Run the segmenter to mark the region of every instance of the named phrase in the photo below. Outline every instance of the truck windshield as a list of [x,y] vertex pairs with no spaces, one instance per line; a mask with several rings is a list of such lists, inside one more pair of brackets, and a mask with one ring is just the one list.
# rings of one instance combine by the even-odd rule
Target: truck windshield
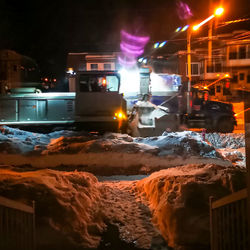
[[118,76],[114,75],[81,75],[79,81],[80,92],[103,92],[110,91],[114,92],[115,91],[119,91],[119,80]]

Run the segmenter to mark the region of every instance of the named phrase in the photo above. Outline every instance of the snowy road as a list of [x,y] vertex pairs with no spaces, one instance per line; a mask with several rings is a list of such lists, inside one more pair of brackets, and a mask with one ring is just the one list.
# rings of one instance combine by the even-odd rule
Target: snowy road
[[132,181],[121,181],[117,182],[105,182],[101,183],[103,192],[102,201],[103,206],[102,209],[104,211],[107,221],[113,225],[115,225],[119,228],[120,238],[128,242],[133,242],[137,248],[138,247],[147,249],[151,249],[152,245],[156,244],[160,245],[160,243],[164,246],[164,241],[160,233],[155,227],[152,222],[152,218],[151,213],[148,207],[146,200],[138,194],[135,188],[136,182]]

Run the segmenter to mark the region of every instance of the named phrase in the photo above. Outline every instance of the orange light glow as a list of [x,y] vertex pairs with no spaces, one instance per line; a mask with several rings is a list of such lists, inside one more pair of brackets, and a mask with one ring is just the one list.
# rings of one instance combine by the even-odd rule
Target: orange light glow
[[224,8],[220,7],[216,9],[214,14],[217,16],[219,16],[223,14],[224,10]]
[[102,85],[104,86],[108,85],[107,84],[105,77],[102,81]]
[[194,25],[192,29],[195,31],[199,29],[199,26],[198,25]]
[[223,76],[227,78],[231,76],[229,74],[225,74],[225,76]]
[[249,110],[250,110],[250,108],[248,108],[246,109],[241,111],[233,115],[236,117],[240,114],[245,112]]
[[43,79],[47,82],[48,80],[48,78]]

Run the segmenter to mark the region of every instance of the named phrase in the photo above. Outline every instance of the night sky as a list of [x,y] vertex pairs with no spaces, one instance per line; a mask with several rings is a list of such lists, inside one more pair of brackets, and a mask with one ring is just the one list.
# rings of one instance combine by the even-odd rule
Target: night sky
[[[64,74],[67,52],[73,52],[96,51],[104,51],[119,50],[120,34],[120,29],[125,29],[133,34],[150,36],[151,42],[159,40],[169,39],[176,27],[185,24],[186,20],[180,20],[177,14],[176,0],[70,0],[66,1],[62,0],[35,0],[31,1],[27,0],[20,1],[12,0],[0,0],[0,49],[12,49],[20,53],[31,57],[36,60],[41,70],[42,74],[52,74],[58,77]],[[226,10],[224,20],[229,20],[237,18],[250,17],[250,5],[248,0],[223,0]],[[208,6],[209,0],[187,0],[183,2],[188,3],[193,13],[193,20],[202,20],[209,16]],[[250,26],[249,22],[243,25],[245,29]]]

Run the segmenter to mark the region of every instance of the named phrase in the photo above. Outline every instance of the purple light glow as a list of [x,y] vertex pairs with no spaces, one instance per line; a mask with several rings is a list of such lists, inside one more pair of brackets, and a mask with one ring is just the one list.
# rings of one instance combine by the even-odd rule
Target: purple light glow
[[144,51],[143,49],[133,50],[132,50],[128,48],[127,47],[124,43],[121,43],[120,45],[121,51],[127,54],[129,54],[137,57],[138,56],[142,55]]
[[131,44],[124,42],[119,43],[121,44],[127,48],[131,50],[139,50],[143,48],[143,47],[145,47],[140,44],[134,45],[136,44]]
[[185,3],[181,1],[180,0],[177,4],[177,13],[180,19],[182,20],[186,20],[193,16],[193,15],[189,6]]
[[124,36],[125,40],[128,40],[132,42],[144,44],[144,45],[149,41],[149,37],[147,36],[143,37],[137,36],[132,35],[123,30],[122,29],[121,34],[123,38]]
[[137,57],[143,54],[144,52],[144,48],[148,41],[149,41],[149,37],[147,36],[137,36],[130,34],[127,32],[123,30],[121,30],[121,44],[120,42],[121,55],[118,59],[119,63],[124,67],[133,67],[137,62]]

